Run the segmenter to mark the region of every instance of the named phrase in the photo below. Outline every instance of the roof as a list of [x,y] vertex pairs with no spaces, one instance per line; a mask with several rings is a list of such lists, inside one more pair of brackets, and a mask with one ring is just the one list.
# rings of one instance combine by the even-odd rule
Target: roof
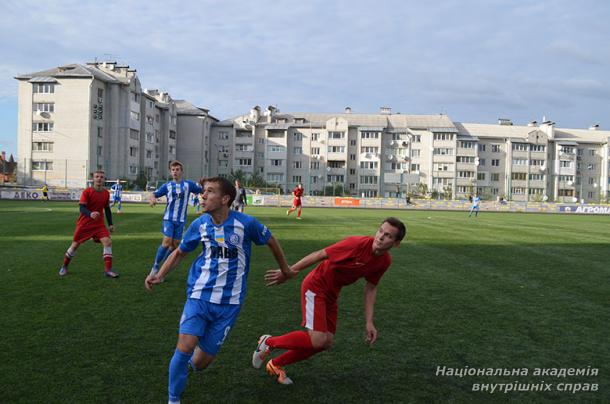
[[178,115],[204,116],[207,116],[208,109],[200,108],[185,100],[174,100],[176,107],[176,111]]
[[[458,134],[462,136],[508,138],[520,138],[527,139],[529,133],[538,130],[543,130],[538,126],[525,126],[507,125],[489,124],[467,123],[455,122],[455,126],[458,130]],[[556,142],[567,141],[572,141],[598,143],[606,143],[610,135],[610,131],[600,130],[578,129],[554,128],[554,139]]]
[[84,65],[76,63],[32,73],[19,75],[14,78],[18,80],[27,80],[31,82],[34,78],[38,82],[44,78],[94,78],[104,82],[122,84],[127,84],[131,81],[128,77],[114,76],[92,65]]

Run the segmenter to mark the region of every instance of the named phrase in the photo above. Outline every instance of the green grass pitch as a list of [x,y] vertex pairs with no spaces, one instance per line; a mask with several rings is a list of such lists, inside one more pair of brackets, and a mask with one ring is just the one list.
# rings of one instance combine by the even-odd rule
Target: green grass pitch
[[[281,387],[262,371],[251,368],[250,360],[260,333],[279,334],[300,328],[299,279],[275,288],[264,287],[263,273],[276,265],[267,246],[253,247],[248,296],[236,325],[210,369],[190,376],[182,402],[327,403],[372,402],[490,402],[521,401],[605,402],[610,396],[610,217],[557,215],[481,213],[478,218],[467,218],[467,212],[426,212],[341,209],[304,209],[302,222],[285,216],[285,209],[250,207],[246,210],[267,225],[281,244],[290,263],[349,235],[372,235],[383,218],[392,215],[406,221],[409,236],[392,254],[394,263],[379,285],[375,317],[380,339],[371,347],[364,343],[363,282],[344,288],[340,297],[338,329],[332,350],[286,368],[295,385]],[[0,201],[1,301],[0,402],[65,403],[102,402],[162,403],[167,400],[167,365],[175,348],[178,322],[185,298],[185,280],[194,252],[151,295],[142,286],[160,241],[162,206],[124,205],[124,215],[113,215],[117,231],[112,235],[115,270],[122,276],[116,280],[104,278],[101,245],[88,242],[79,249],[64,280],[56,275],[71,239],[78,212],[77,203]],[[553,392],[472,392],[473,384],[515,383],[552,383]],[[436,368],[529,369],[528,376],[466,375],[462,377],[436,375]],[[599,369],[598,376],[533,376],[534,368],[552,368]],[[573,393],[555,391],[559,383],[598,384],[598,391]]]

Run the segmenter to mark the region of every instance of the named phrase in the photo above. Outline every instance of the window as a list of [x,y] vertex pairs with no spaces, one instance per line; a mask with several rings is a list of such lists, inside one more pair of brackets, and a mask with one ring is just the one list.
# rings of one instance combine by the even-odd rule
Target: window
[[99,98],[103,98],[104,96],[104,90],[100,88],[98,88],[97,91],[97,97]]
[[521,173],[513,172],[511,175],[512,180],[518,180],[522,181],[526,180],[527,176],[527,174],[525,173]]
[[413,135],[413,142],[416,143],[421,143],[421,135]]
[[131,119],[138,121],[140,120],[140,114],[138,112],[130,111],[130,115]]
[[172,139],[176,139],[176,131],[170,130],[169,133],[169,138]]
[[353,169],[353,168],[349,170],[349,174],[351,175],[355,175],[356,173],[356,169]]
[[283,146],[275,144],[269,144],[268,147],[268,151],[271,152],[282,152],[283,150]]
[[570,154],[574,154],[574,152],[575,148],[570,146],[561,146],[560,151],[562,153]]
[[34,111],[41,112],[54,112],[54,103],[34,103],[34,108],[33,106]]
[[267,176],[267,181],[272,182],[283,182],[284,178],[284,175],[282,174],[268,173]]
[[293,137],[295,141],[301,141],[302,139],[302,134],[299,132],[295,132],[294,134],[293,132]]
[[461,141],[460,140],[459,145],[460,148],[473,149],[475,148],[476,142],[468,141]]
[[54,130],[54,123],[52,122],[35,122],[34,121],[32,130],[36,132],[49,132]]
[[360,183],[363,184],[369,184],[376,185],[378,180],[378,177],[376,176],[370,176],[362,175],[364,176],[360,176]]
[[32,163],[32,170],[35,171],[52,171],[53,169],[53,162],[51,161],[39,161],[33,160]]
[[341,161],[328,161],[328,163],[327,164],[329,168],[344,168],[345,166],[345,162]]
[[524,143],[513,143],[512,146],[512,150],[515,151],[528,151],[528,144]]
[[361,139],[378,139],[379,137],[379,132],[372,132],[364,131],[366,132],[361,132]]
[[129,169],[130,174],[134,175],[137,174],[137,166],[133,165],[131,165],[130,164]]
[[319,137],[319,133],[312,133],[311,136],[311,140],[314,141],[318,141]]
[[420,164],[412,163],[411,166],[411,171],[414,172],[419,172],[420,170]]
[[457,156],[455,160],[459,163],[475,163],[475,157],[473,156]]
[[49,94],[54,93],[54,89],[55,85],[54,83],[34,83],[33,86],[33,92],[36,93],[45,94]]
[[280,159],[271,159],[270,161],[270,165],[273,166],[282,166],[282,160]]
[[284,136],[285,132],[276,130],[275,131],[269,130],[268,133],[268,137],[271,138],[284,138]]
[[152,116],[148,115],[145,116],[146,120],[146,123],[152,125],[154,122],[154,120]]
[[543,166],[545,162],[545,160],[539,159],[531,159],[530,161],[530,165],[533,166]]
[[453,166],[445,163],[436,163],[434,166],[434,170],[439,171],[453,171]]
[[363,169],[376,169],[378,166],[378,162],[361,162],[360,164],[360,168]]
[[436,155],[453,155],[453,149],[451,148],[434,148],[433,154]]
[[473,171],[458,171],[458,178],[474,178],[475,176],[475,172]]
[[491,181],[494,182],[498,182],[499,180],[499,173],[491,173],[490,178]]
[[572,162],[570,161],[560,161],[560,167],[568,168],[572,167]]
[[132,157],[137,157],[138,153],[138,148],[136,147],[130,147],[129,150],[129,155]]
[[320,153],[320,148],[318,147],[312,147],[311,150],[311,154],[314,155],[319,155]]
[[521,166],[527,165],[528,161],[527,159],[517,158],[513,158],[512,160],[512,164],[514,165]]
[[391,170],[407,170],[408,166],[408,164],[406,163],[391,163],[390,166]]
[[491,152],[496,153],[500,152],[501,151],[501,147],[500,144],[492,144],[491,147]]
[[356,160],[356,156],[355,154],[351,154],[350,153],[349,158],[351,161],[355,161]]
[[419,149],[411,149],[411,157],[414,158],[419,158],[421,154],[421,150]]
[[[130,136],[129,134],[130,139],[137,140],[139,140],[139,131],[132,129],[130,129]],[[101,129],[103,128],[98,128],[98,137],[101,137]],[[151,136],[152,138],[152,135]]]
[[133,102],[139,102],[140,98],[140,94],[139,94],[136,92],[132,92],[131,95],[132,93],[132,98]]
[[587,164],[587,170],[595,170],[595,164],[591,163]]
[[486,173],[477,173],[477,180],[484,181],[485,181],[486,175]]
[[314,162],[310,162],[310,169],[312,170],[316,170],[320,168],[320,162],[318,161],[312,161]]
[[434,133],[434,140],[453,140],[453,134],[447,133]]
[[377,190],[363,190],[362,193],[363,197],[377,197]]
[[330,183],[340,182],[344,182],[344,175],[327,175],[327,181]]
[[169,152],[170,154],[174,154],[175,152],[175,146],[171,145],[169,147]]
[[530,145],[530,148],[532,152],[545,152],[546,147],[544,146],[546,145]]
[[500,166],[500,160],[498,159],[492,159],[491,161],[491,165],[494,166]]
[[292,182],[299,183],[301,182],[301,178],[303,178],[299,175],[300,176],[292,176]]
[[379,148],[377,147],[368,146],[364,146],[362,147],[361,148],[361,153],[378,153]]
[[355,184],[354,183],[350,183],[349,185],[349,189],[352,190],[356,189],[355,188]]
[[152,157],[152,150],[146,150],[146,157],[147,159],[151,159]]
[[486,149],[486,145],[484,144],[478,144],[478,150],[481,151],[485,151]]
[[337,132],[331,131],[333,132],[329,132],[329,139],[343,139],[345,135],[345,132]]
[[545,179],[545,175],[543,174],[529,174],[529,180],[534,181],[544,181]]
[[558,177],[560,182],[573,182],[574,178],[574,176],[572,175],[561,175],[559,176]]
[[[150,132],[146,132],[145,136],[146,140],[146,142],[150,143],[154,143],[154,135]],[[133,132],[130,132],[132,133],[135,132],[136,133],[138,132],[132,129]],[[132,137],[132,138],[136,139],[133,137]]]
[[594,149],[589,149],[589,156],[595,156],[596,152],[596,150]]
[[263,144],[264,146],[265,142],[265,139],[263,138],[259,138],[258,140],[258,144]]
[[591,177],[591,178],[588,179],[588,181],[589,185],[593,185],[595,183],[595,179]]
[[244,151],[248,152],[252,151],[252,148],[250,144],[236,144],[235,146],[235,150],[238,151]]
[[357,140],[355,139],[351,139],[350,142],[350,146],[356,146],[357,144]]
[[486,159],[482,158],[480,158],[479,161],[479,166],[485,166],[486,163]]
[[221,140],[227,140],[229,139],[229,135],[228,132],[223,131],[219,131],[221,132],[218,132],[218,139]]
[[511,193],[514,195],[524,195],[525,193],[525,188],[521,187],[512,187],[511,189]]
[[328,152],[331,153],[344,153],[345,151],[345,146],[328,146]]
[[293,149],[293,153],[294,155],[298,155],[302,154],[302,147],[294,147]]
[[[155,121],[158,123],[160,120],[160,116],[161,115],[157,114],[155,116]],[[151,109],[152,107],[152,101],[151,103]],[[207,128],[207,125],[206,126]]]
[[318,176],[310,176],[310,183],[313,183],[314,184],[318,182]]
[[53,150],[53,143],[51,142],[33,142],[32,145],[32,150],[35,151],[45,151],[52,152]]
[[237,161],[237,165],[242,166],[251,166],[252,164],[252,159],[250,158],[239,158]]

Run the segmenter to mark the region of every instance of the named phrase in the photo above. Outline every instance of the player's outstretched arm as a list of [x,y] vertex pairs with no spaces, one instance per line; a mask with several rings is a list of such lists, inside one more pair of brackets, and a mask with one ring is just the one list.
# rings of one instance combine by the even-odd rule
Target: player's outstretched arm
[[280,268],[278,271],[283,275],[284,281],[297,275],[289,266],[287,262],[283,251],[278,241],[272,236],[268,240],[267,244]]
[[157,199],[154,194],[155,193],[151,193],[149,196],[149,205],[152,207],[154,207],[157,201]]
[[376,299],[377,290],[377,286],[369,282],[366,282],[364,290],[364,304],[365,316],[366,340],[369,344],[373,344],[377,338],[377,331],[374,325],[373,319],[374,315],[374,307]]
[[177,247],[167,258],[159,270],[154,276],[149,274],[145,280],[145,288],[150,291],[153,291],[153,286],[160,283],[174,268],[178,266],[181,261],[188,253],[181,250]]
[[[295,276],[301,271],[327,258],[328,257],[324,249],[317,251],[310,254],[303,258],[294,265],[289,268]],[[271,286],[283,283],[289,278],[279,269],[274,269],[266,271],[265,277],[266,285]]]

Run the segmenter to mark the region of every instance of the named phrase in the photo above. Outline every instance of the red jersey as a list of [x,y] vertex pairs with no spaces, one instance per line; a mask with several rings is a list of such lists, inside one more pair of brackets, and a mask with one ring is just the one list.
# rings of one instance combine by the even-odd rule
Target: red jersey
[[303,194],[303,189],[298,187],[297,187],[292,191],[296,199],[297,198],[301,198]]
[[96,221],[91,218],[86,216],[81,213],[77,221],[77,226],[84,226],[88,225],[97,226],[104,226],[104,207],[109,206],[110,194],[105,188],[100,191],[96,191],[93,187],[88,187],[81,195],[79,204],[85,204],[85,206],[91,213],[96,211],[100,213],[100,215]]
[[363,277],[372,284],[377,285],[380,279],[391,264],[391,255],[387,252],[375,257],[372,248],[374,238],[369,236],[352,236],[330,246],[325,249],[328,258],[319,264],[306,278],[318,291],[323,292],[330,298],[337,298],[342,287],[353,283]]

